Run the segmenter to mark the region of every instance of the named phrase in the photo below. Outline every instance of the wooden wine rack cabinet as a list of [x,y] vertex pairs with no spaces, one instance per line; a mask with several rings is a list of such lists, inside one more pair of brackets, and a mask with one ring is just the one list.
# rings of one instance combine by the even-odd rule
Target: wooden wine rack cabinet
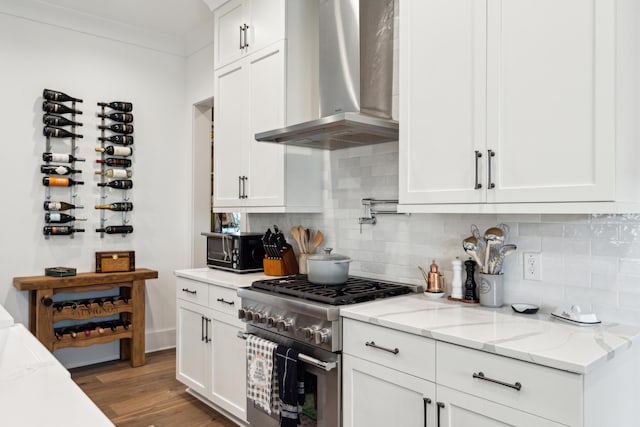
[[[120,358],[124,360],[129,359],[132,367],[145,365],[145,280],[158,278],[158,272],[144,268],[129,272],[105,273],[80,273],[75,276],[61,277],[40,276],[20,277],[13,278],[13,286],[19,290],[29,291],[29,330],[51,351],[67,347],[80,347],[120,340]],[[128,330],[119,325],[115,331],[105,327],[101,335],[94,331],[88,336],[81,332],[74,338],[67,334],[58,339],[54,333],[54,323],[65,319],[86,320],[115,315],[119,315],[120,320],[129,323]],[[119,299],[113,303],[107,301],[101,306],[94,302],[90,307],[79,305],[74,309],[68,306],[59,311],[52,305],[43,305],[42,300],[53,299],[54,294],[62,292],[68,293],[106,290],[119,289]]]

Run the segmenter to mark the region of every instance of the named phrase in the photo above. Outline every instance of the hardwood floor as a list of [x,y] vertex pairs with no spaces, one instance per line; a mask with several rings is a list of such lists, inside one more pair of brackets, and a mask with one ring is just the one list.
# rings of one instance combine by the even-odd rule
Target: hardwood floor
[[72,378],[117,427],[235,427],[236,425],[217,412],[185,392],[186,386],[175,379],[175,349],[146,354],[146,365],[132,369],[128,361],[116,361],[72,369]]

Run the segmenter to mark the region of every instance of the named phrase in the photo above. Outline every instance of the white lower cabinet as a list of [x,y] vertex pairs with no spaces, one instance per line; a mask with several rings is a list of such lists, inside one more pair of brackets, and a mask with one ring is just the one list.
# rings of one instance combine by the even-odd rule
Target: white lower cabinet
[[345,354],[343,358],[343,427],[382,427],[395,426],[410,427],[435,426],[435,402],[436,388],[434,383],[368,361],[360,358]]
[[238,338],[238,332],[245,332],[245,326],[234,316],[236,301],[234,291],[228,288],[178,277],[176,281],[177,305],[176,378],[189,387],[189,391],[218,410],[222,409],[226,414],[235,417],[237,422],[246,423],[246,385],[244,379],[246,375],[246,354],[245,341]]
[[412,427],[490,427],[507,426],[530,427],[583,426],[582,416],[583,376],[466,348],[403,332],[350,319],[343,319],[343,427],[384,427],[393,426]]

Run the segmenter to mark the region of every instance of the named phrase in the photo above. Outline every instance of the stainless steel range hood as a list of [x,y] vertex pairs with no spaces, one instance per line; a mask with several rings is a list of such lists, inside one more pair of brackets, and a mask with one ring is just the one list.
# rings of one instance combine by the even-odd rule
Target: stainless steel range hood
[[393,141],[398,141],[398,122],[391,119],[393,75],[393,42],[394,0],[319,0],[319,70],[320,118],[315,120],[255,134],[255,140],[260,141],[332,150]]

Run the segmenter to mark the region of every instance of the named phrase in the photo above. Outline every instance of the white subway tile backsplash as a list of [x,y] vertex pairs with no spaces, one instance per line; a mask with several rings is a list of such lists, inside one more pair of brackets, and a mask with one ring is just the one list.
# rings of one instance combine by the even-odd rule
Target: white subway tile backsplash
[[[358,218],[364,214],[361,198],[398,199],[398,143],[386,143],[328,152],[326,156],[328,172],[325,176],[325,209],[323,214],[250,214],[250,231],[263,231],[277,223],[292,243],[289,231],[294,224],[322,230],[326,237],[321,247],[331,246],[335,252],[351,256],[350,274],[414,284],[424,284],[417,265],[427,268],[434,258],[449,283],[451,279],[451,262],[456,256],[463,260],[469,258],[462,248],[462,240],[471,234],[471,224],[476,224],[482,234],[487,228],[504,222],[511,228],[509,243],[517,243],[518,251],[504,261],[505,303],[524,302],[538,304],[548,311],[560,305],[582,304],[587,309],[592,309],[605,321],[640,323],[640,214],[617,215],[465,214],[446,214],[378,215],[376,225],[358,224]],[[523,280],[523,252],[541,252],[541,281]]]

